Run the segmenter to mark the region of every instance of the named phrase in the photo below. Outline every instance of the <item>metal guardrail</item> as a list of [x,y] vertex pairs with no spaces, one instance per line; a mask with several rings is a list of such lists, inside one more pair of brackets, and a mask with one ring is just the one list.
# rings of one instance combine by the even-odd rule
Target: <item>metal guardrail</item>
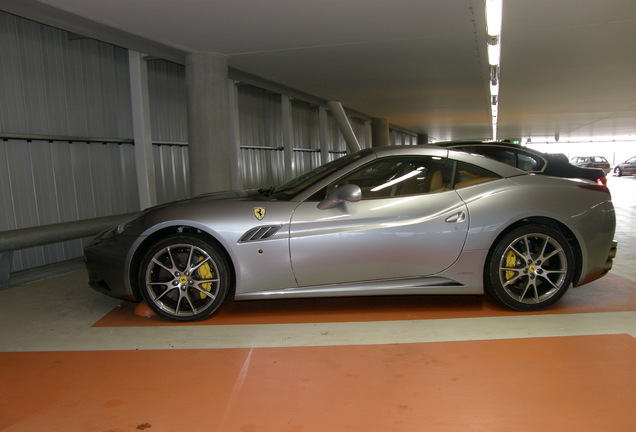
[[130,213],[61,223],[32,227],[0,232],[0,289],[8,288],[9,284],[13,251],[27,248],[93,236],[115,225],[137,213]]
[[[119,138],[97,137],[68,136],[56,135],[19,134],[4,133],[0,131],[0,140],[39,141],[55,142],[82,143],[120,144],[129,144],[134,145],[134,140],[131,138]],[[188,141],[153,141],[153,145],[187,146],[188,146]]]

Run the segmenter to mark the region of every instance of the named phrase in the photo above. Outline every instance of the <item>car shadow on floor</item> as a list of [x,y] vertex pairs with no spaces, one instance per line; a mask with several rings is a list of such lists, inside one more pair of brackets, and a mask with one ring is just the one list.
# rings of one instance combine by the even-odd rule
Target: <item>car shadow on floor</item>
[[333,322],[362,322],[467,318],[551,314],[565,314],[628,311],[636,311],[636,282],[616,275],[609,274],[603,278],[581,287],[570,289],[558,303],[550,308],[536,312],[518,312],[505,308],[487,296],[436,295],[352,297],[307,299],[227,301],[217,314],[207,319],[191,323],[177,323],[157,316],[145,317],[136,316],[134,312],[136,303],[124,302],[94,324],[93,327],[125,327],[148,326],[274,324],[318,323]]

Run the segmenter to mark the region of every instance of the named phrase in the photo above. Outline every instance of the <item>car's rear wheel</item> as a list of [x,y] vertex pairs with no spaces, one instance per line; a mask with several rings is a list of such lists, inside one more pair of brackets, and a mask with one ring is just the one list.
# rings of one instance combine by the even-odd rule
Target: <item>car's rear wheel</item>
[[623,174],[621,169],[619,168],[621,167],[616,167],[614,171],[616,176],[621,177]]
[[201,238],[190,235],[174,235],[158,242],[149,249],[142,260],[139,272],[140,291],[143,298],[155,313],[169,319],[179,321],[191,321],[203,319],[213,314],[221,305],[227,296],[230,284],[228,266],[223,254]]
[[515,310],[524,311],[540,310],[553,304],[564,294],[572,283],[574,260],[572,249],[568,242],[560,232],[547,226],[536,224],[532,224],[519,227],[506,234],[493,249],[488,261],[486,278],[487,292],[503,304]]

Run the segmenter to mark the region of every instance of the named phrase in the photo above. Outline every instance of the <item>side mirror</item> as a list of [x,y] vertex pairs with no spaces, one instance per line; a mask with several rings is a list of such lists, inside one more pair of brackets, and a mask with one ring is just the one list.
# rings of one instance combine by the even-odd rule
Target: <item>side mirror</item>
[[327,196],[325,200],[321,201],[317,206],[318,209],[327,209],[332,208],[336,206],[342,202],[355,202],[360,201],[362,193],[360,187],[354,184],[348,184],[337,188],[336,190]]

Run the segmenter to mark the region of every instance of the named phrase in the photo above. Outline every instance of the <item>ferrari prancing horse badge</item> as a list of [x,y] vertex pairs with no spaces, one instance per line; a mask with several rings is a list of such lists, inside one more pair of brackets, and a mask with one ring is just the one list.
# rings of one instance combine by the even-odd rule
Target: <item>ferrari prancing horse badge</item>
[[254,208],[254,215],[259,221],[263,219],[265,215],[266,211],[266,209],[262,207],[256,207],[258,208]]

